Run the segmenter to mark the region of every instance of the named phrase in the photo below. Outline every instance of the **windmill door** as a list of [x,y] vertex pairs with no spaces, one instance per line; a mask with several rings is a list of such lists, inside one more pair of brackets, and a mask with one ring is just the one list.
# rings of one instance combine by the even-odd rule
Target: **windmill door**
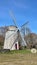
[[17,49],[17,44],[15,44],[15,48]]

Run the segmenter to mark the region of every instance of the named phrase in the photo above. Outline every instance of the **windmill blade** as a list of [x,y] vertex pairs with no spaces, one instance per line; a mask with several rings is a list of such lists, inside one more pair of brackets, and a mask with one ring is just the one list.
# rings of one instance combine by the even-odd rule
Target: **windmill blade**
[[21,45],[23,46],[27,46],[26,41],[25,41],[23,36],[21,32],[22,31],[19,31],[19,35],[21,40]]
[[25,28],[25,26],[27,26],[29,22],[28,20],[26,23],[21,26],[21,29]]
[[17,28],[16,19],[14,15],[13,12],[10,11],[10,15],[12,18],[13,22]]
[[26,33],[29,34],[31,33],[30,27],[29,29],[28,26],[26,29]]
[[[27,46],[27,45],[20,31],[18,29],[17,34],[14,35],[15,39],[14,38],[14,43],[12,40],[11,43],[13,42],[13,44],[11,44],[11,46],[10,51],[17,40],[18,40],[18,42],[20,37],[21,46]],[[18,36],[17,37],[17,35],[18,35]]]
[[26,22],[26,23],[21,26],[21,31],[25,36],[26,34],[26,30],[27,32],[26,28],[28,27],[29,21]]

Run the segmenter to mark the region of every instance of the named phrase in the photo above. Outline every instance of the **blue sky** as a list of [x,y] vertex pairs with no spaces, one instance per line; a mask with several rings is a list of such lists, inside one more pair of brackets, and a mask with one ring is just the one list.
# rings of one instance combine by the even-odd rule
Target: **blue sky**
[[3,26],[14,25],[13,20],[10,14],[10,10],[11,11],[14,13],[16,20],[17,25],[20,26],[26,22],[29,21],[29,25],[32,32],[37,33],[37,0],[0,0],[0,26]]

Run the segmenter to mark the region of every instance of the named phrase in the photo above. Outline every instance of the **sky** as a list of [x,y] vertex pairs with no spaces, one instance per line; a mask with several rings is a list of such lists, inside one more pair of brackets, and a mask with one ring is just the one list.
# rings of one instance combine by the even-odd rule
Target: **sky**
[[[3,26],[5,26],[14,25],[13,21],[13,17],[11,15],[14,15],[15,17],[17,26],[19,27],[28,21],[29,21],[29,26],[32,32],[37,33],[37,0],[0,0],[0,27]],[[11,11],[11,14],[10,13]]]

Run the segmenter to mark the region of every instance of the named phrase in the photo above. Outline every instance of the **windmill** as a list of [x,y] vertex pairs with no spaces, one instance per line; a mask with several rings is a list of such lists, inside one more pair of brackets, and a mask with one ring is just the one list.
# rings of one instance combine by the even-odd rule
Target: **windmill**
[[[4,47],[3,47],[4,49],[10,49],[11,50],[19,49],[19,46],[18,46],[19,44],[18,41],[20,41],[20,44],[21,46],[27,46],[26,41],[25,41],[21,31],[22,31],[22,29],[24,29],[26,24],[27,25],[29,23],[27,22],[21,26],[21,29],[18,28],[17,24],[16,24],[16,20],[14,16],[10,11],[10,14],[12,18],[15,25],[15,29],[13,30],[13,29],[9,29],[9,31],[6,32],[5,41],[4,41]],[[17,44],[17,45],[16,44]],[[16,47],[15,47],[16,46]]]

